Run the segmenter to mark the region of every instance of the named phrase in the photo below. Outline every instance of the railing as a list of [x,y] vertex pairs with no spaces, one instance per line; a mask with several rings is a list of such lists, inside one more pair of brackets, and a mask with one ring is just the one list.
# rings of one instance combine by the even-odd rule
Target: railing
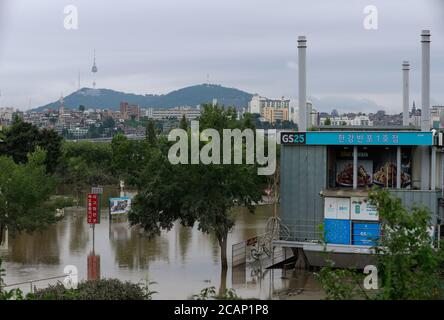
[[232,266],[235,267],[246,264],[246,253],[247,245],[245,240],[241,242],[233,245],[232,248]]
[[307,219],[305,220],[295,220],[289,221],[292,223],[282,223],[281,227],[279,231],[279,240],[288,241],[303,241],[316,242],[321,240],[323,235],[320,227],[321,223],[317,220],[313,219]]
[[35,286],[33,286],[35,283],[52,280],[65,278],[67,277],[66,273],[65,275],[51,277],[34,280],[29,280],[21,282],[9,284],[2,286],[1,285],[1,289],[8,288],[17,287],[28,284],[30,289],[29,293],[34,293]]

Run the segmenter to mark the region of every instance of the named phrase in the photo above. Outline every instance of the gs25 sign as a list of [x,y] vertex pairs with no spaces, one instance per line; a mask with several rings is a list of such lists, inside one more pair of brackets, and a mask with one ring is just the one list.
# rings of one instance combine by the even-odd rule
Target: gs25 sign
[[300,145],[305,145],[306,143],[306,133],[296,132],[282,132],[281,135],[281,144],[285,144]]

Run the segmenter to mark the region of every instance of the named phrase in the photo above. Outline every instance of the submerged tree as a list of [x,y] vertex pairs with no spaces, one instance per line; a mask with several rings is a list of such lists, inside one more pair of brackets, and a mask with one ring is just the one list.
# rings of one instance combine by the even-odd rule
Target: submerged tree
[[[247,206],[252,212],[254,208],[252,204],[260,200],[262,193],[262,179],[257,174],[257,169],[256,165],[232,164],[209,164],[177,165],[171,164],[163,148],[159,148],[152,156],[142,171],[140,189],[134,200],[129,218],[133,225],[140,223],[149,234],[159,234],[162,229],[170,230],[177,219],[185,226],[192,226],[196,222],[201,231],[215,235],[221,248],[221,264],[223,268],[227,268],[227,238],[235,223],[233,208],[237,206]],[[215,129],[222,137],[222,129],[244,128],[245,123],[236,119],[236,113],[234,109],[228,109],[218,106],[205,105],[200,120],[200,131],[209,128]],[[203,147],[208,145],[213,137],[200,145]],[[190,131],[184,140],[190,139]]]
[[27,164],[16,164],[10,157],[0,157],[0,239],[3,239],[3,235],[6,229],[13,234],[23,231],[32,231],[41,229],[58,220],[55,209],[60,204],[52,202],[50,198],[55,190],[55,180],[46,174],[45,165],[45,152],[39,149],[28,157]]

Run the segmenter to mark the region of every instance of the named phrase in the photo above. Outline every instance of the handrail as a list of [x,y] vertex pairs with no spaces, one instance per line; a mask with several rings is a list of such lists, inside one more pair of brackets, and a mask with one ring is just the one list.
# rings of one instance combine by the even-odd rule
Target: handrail
[[61,278],[65,278],[70,275],[68,275],[64,274],[64,275],[45,278],[33,280],[29,280],[27,281],[10,284],[2,285],[0,287],[1,289],[5,288],[18,286],[26,284],[30,284],[30,291],[32,294],[33,290],[33,284],[37,282],[41,282],[44,281],[57,279]]

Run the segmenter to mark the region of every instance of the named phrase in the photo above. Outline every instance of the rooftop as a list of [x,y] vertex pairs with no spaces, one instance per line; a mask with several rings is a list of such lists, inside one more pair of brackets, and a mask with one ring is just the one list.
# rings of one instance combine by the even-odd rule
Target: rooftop
[[323,125],[313,129],[313,131],[369,131],[421,131],[419,127],[413,126],[406,127],[404,126],[365,126],[343,125],[339,126],[331,125]]

